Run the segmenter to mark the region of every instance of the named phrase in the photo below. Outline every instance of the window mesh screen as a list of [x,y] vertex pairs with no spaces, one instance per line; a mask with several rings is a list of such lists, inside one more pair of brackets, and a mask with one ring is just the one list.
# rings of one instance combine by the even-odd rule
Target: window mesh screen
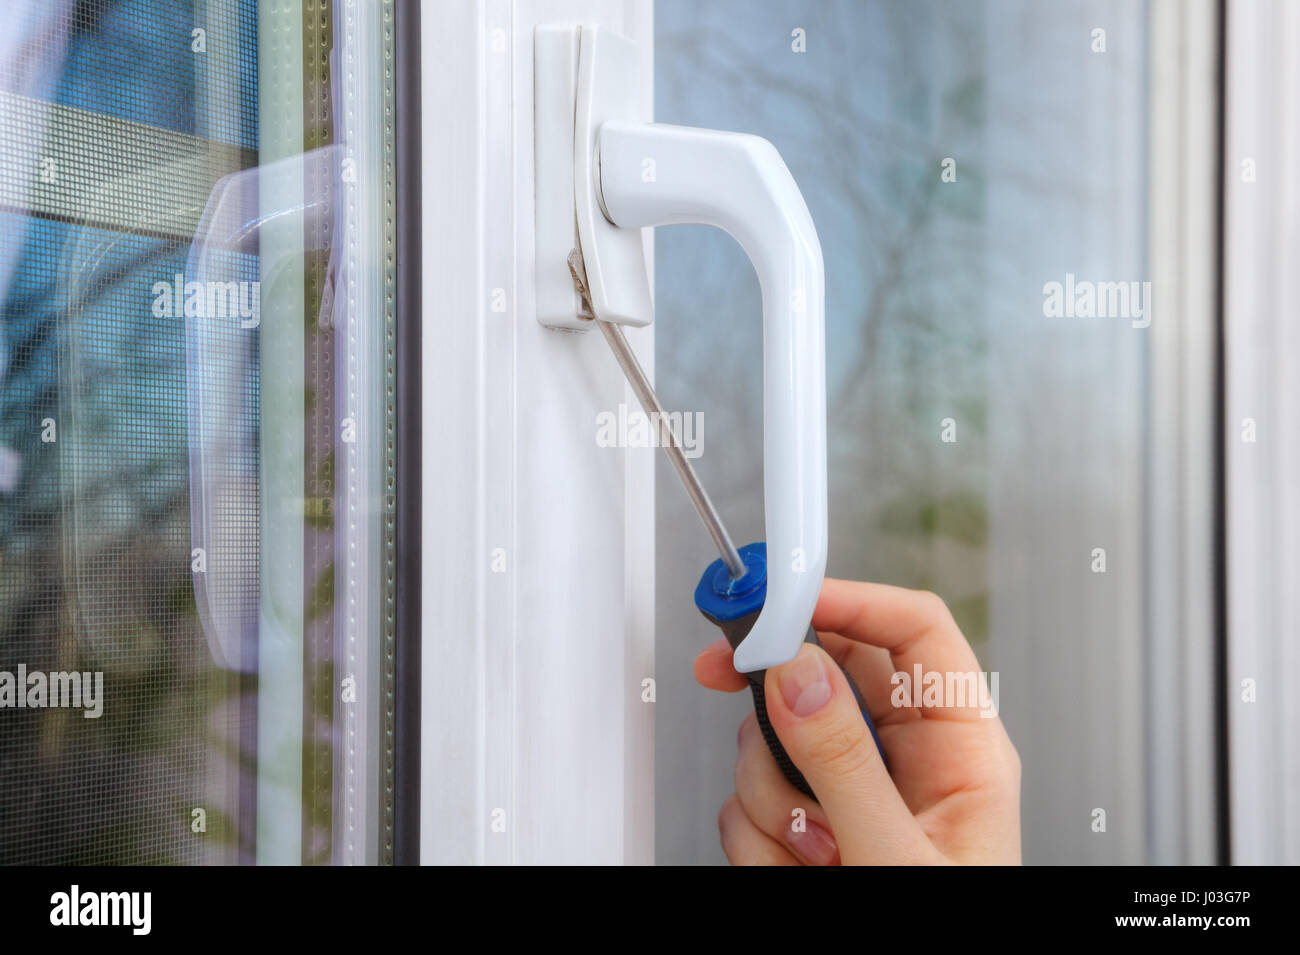
[[[30,693],[17,674],[103,674],[99,718],[86,718],[86,706],[7,706],[0,710],[0,863],[200,863],[247,859],[249,791],[240,733],[247,737],[252,676],[215,666],[197,613],[191,570],[190,447],[185,329],[181,316],[159,315],[157,283],[183,273],[204,204],[219,178],[257,163],[257,13],[255,3],[160,0],[6,1],[0,43],[0,626],[0,671],[13,675],[9,692]],[[230,252],[227,272],[257,279],[257,256]],[[250,482],[246,519],[257,521],[256,483]],[[256,375],[246,379],[256,409]]]
[[307,863],[392,861],[393,848],[395,572],[395,335],[394,0],[8,0],[0,9],[0,863]]

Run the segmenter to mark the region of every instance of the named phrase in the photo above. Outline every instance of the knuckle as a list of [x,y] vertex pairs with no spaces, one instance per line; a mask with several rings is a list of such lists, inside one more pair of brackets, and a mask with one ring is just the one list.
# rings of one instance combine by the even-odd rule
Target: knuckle
[[983,779],[985,788],[1000,799],[1017,800],[1021,783],[1021,760],[1015,747],[1006,735],[1002,734],[1000,739],[991,740],[986,748],[987,757],[982,761],[984,766]]
[[929,591],[917,591],[921,611],[926,621],[933,625],[943,624],[952,620],[952,614],[945,600],[935,592]]
[[720,835],[725,846],[727,836],[728,821],[731,815],[738,807],[738,801],[736,795],[732,794],[724,802],[720,808],[717,819],[717,824]]
[[743,812],[736,797],[733,793],[723,804],[718,815],[719,842],[725,856],[732,865],[742,864],[746,846],[741,826],[736,825],[737,817]]
[[865,729],[836,725],[814,734],[806,748],[807,756],[812,763],[841,778],[851,777],[862,773],[875,757],[874,745],[869,746]]
[[1022,776],[1022,763],[1017,749],[1008,737],[1007,742],[1007,757],[1009,774],[1013,781],[1016,789],[1019,789]]

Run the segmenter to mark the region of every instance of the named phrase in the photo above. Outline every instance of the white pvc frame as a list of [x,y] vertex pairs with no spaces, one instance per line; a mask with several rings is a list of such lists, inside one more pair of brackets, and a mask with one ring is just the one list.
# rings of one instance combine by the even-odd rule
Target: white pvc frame
[[1300,418],[1300,379],[1293,370],[1300,343],[1294,300],[1295,263],[1300,259],[1300,190],[1294,176],[1300,165],[1300,66],[1294,51],[1300,32],[1300,5],[1283,0],[1233,0],[1227,4],[1225,179],[1225,405],[1228,658],[1227,680],[1231,861],[1237,864],[1300,864],[1300,745],[1300,697],[1294,691],[1300,677],[1300,453],[1295,424]]
[[1215,532],[1216,486],[1217,255],[1219,22],[1214,0],[1156,0],[1150,8],[1149,261],[1154,296],[1149,338],[1149,428],[1146,478],[1147,533],[1144,594],[1147,638],[1143,680],[1146,861],[1153,864],[1213,864],[1217,857],[1216,738],[1215,668],[1217,561]]
[[[652,4],[633,0],[546,0],[522,5],[502,0],[450,0],[421,8],[422,198],[422,655],[420,860],[424,863],[649,863],[653,857],[653,683],[654,581],[654,449],[601,448],[596,444],[596,414],[636,403],[600,336],[549,330],[536,320],[533,244],[533,28],[548,22],[594,23],[636,40],[640,57],[644,119],[652,112]],[[645,328],[628,333],[644,367],[653,371],[653,332]]]

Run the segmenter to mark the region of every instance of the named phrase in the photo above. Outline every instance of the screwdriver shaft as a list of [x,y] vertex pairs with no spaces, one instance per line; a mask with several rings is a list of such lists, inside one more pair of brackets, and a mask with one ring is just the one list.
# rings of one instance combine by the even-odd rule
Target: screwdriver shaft
[[704,524],[733,580],[740,580],[748,571],[723,524],[721,519],[683,450],[679,440],[661,406],[650,382],[626,339],[621,326],[600,320],[595,314],[586,280],[585,264],[580,250],[574,247],[566,260],[583,305],[583,316],[595,320],[644,410],[658,426],[662,444],[700,518]]
[[660,441],[679,476],[692,503],[710,535],[733,579],[739,579],[748,572],[724,525],[681,445],[678,435],[674,431],[620,326],[597,319],[596,322],[646,414],[658,425]]

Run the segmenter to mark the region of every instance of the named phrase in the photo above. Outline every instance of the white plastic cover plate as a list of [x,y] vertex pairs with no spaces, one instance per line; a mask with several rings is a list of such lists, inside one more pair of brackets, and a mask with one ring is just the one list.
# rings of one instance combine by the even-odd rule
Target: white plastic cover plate
[[537,320],[547,327],[580,330],[591,327],[590,320],[577,317],[582,303],[569,273],[567,258],[578,242],[574,194],[574,119],[576,102],[580,27],[576,24],[547,24],[536,27],[534,39],[535,283]]
[[622,325],[645,326],[653,320],[653,305],[641,228],[619,229],[604,216],[597,196],[598,170],[597,139],[601,125],[611,120],[639,120],[639,60],[635,43],[619,35],[585,24],[581,29],[574,148],[574,178],[578,231],[594,313],[602,320]]
[[633,41],[590,25],[548,24],[536,27],[534,44],[535,222],[536,299],[538,322],[549,327],[576,330],[589,329],[591,321],[577,317],[581,306],[566,262],[573,248],[581,248],[594,313],[604,321],[642,327],[653,320],[653,308],[643,230],[616,228],[603,213],[598,196],[599,167],[596,146],[600,126],[610,119],[639,120],[639,63]]

